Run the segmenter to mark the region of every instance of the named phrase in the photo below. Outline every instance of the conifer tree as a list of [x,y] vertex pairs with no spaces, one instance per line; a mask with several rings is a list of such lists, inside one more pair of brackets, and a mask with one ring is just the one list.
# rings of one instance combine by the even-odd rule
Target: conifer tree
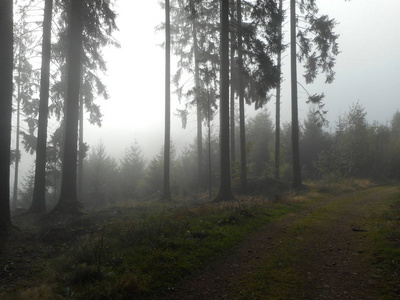
[[12,94],[13,88],[13,5],[13,1],[0,1],[0,66],[1,64],[0,73],[0,239],[8,235],[11,226],[10,211],[10,189],[9,185],[10,173],[10,153],[11,131]]
[[243,59],[242,26],[242,4],[241,0],[237,0],[237,15],[238,27],[239,29],[237,35],[238,62],[238,72],[237,76],[239,100],[239,106],[240,128],[240,163],[240,182],[242,192],[246,192],[247,186],[247,174],[246,151],[245,126],[245,119],[244,96],[243,83],[242,79],[243,67]]
[[[64,128],[65,134],[62,164],[62,179],[60,200],[55,210],[74,212],[78,212],[77,185],[77,147],[79,112],[83,109],[80,100],[82,96],[84,105],[90,113],[89,119],[91,123],[101,124],[101,115],[99,106],[94,103],[94,92],[107,99],[108,95],[106,89],[97,74],[97,70],[106,71],[106,64],[102,56],[101,50],[104,45],[120,46],[111,36],[112,32],[117,29],[115,22],[116,16],[109,1],[96,0],[92,1],[83,0],[79,4],[75,0],[71,0],[64,6],[70,9],[67,15],[64,7],[57,8],[61,10],[59,41],[54,47],[54,52],[59,66],[59,75],[61,79],[73,76],[73,80],[61,80],[52,86],[52,93],[55,100],[50,107],[51,111],[60,119],[63,111],[65,111]],[[86,153],[87,148],[84,143],[80,143],[80,154]],[[64,172],[67,172],[68,181],[64,182]],[[73,199],[68,206],[65,198]],[[61,100],[67,96],[65,107]],[[66,156],[70,165],[66,167]],[[79,57],[79,64],[75,59]],[[72,88],[72,97],[69,93]],[[63,76],[67,70],[67,76]],[[70,34],[71,30],[76,33]],[[76,73],[78,68],[80,74]],[[68,145],[67,139],[71,141]],[[67,89],[64,87],[68,83]],[[63,186],[68,188],[63,190]],[[78,53],[77,46],[80,52]]]
[[[279,78],[278,70],[272,59],[272,55],[277,52],[278,37],[277,26],[281,18],[278,10],[275,1],[258,1],[254,4],[252,4],[238,0],[236,3],[236,20],[232,21],[237,38],[237,50],[238,54],[237,61],[236,89],[239,96],[240,145],[240,184],[242,191],[246,191],[247,179],[247,161],[245,127],[245,99],[248,104],[254,103],[257,110],[262,107],[269,99],[268,93],[270,89],[276,87]],[[243,16],[247,16],[245,20],[242,20]]]
[[[326,74],[326,83],[331,83],[334,79],[335,72],[333,70],[335,63],[335,56],[339,54],[337,41],[338,37],[333,31],[336,24],[335,19],[329,19],[327,15],[318,16],[318,9],[315,0],[302,0],[296,3],[296,0],[290,0],[290,41],[291,51],[290,55],[291,65],[291,94],[292,116],[292,144],[293,166],[293,188],[300,188],[302,184],[300,161],[299,138],[298,110],[297,79],[297,57],[300,62],[304,62],[304,67],[305,71],[304,76],[307,84],[312,83],[320,71]],[[309,95],[308,102],[316,104],[322,109],[321,101],[325,95]],[[297,26],[298,16],[296,13],[296,4],[298,4],[300,12],[305,23],[305,30]],[[299,45],[299,52],[297,52],[297,42]]]
[[164,148],[164,155],[163,184],[162,199],[169,200],[171,199],[170,180],[170,148],[171,144],[170,137],[170,105],[171,107],[170,98],[170,43],[171,45],[170,36],[171,38],[170,29],[170,7],[169,0],[165,0],[165,36],[166,40],[165,45],[165,125]]
[[282,39],[282,33],[283,13],[284,15],[283,8],[283,0],[279,0],[279,12],[282,18],[279,22],[278,27],[278,42],[277,65],[279,78],[276,90],[276,100],[275,123],[275,163],[274,167],[275,179],[278,180],[280,179],[280,112],[281,90],[281,70],[283,46]]
[[220,96],[220,159],[220,184],[219,193],[215,201],[228,201],[233,199],[231,188],[230,160],[229,129],[229,0],[221,0],[220,33]]
[[[185,128],[188,114],[188,110],[194,107],[196,111],[197,141],[197,165],[198,187],[205,188],[204,175],[203,132],[202,124],[203,120],[207,118],[207,103],[206,95],[213,94],[210,90],[206,90],[206,87],[210,88],[209,81],[216,80],[218,69],[210,66],[215,66],[218,56],[216,44],[216,35],[217,31],[215,26],[217,14],[213,8],[216,4],[210,3],[206,3],[196,0],[176,0],[171,2],[171,35],[173,40],[172,49],[173,53],[179,58],[177,71],[174,75],[173,79],[176,86],[176,90],[179,100],[183,97],[188,100],[184,109],[178,109],[178,113],[181,117],[183,126]],[[188,75],[194,78],[194,82],[192,86],[188,87],[180,82],[183,74]],[[212,99],[214,103],[216,99]]]
[[291,64],[291,105],[292,113],[291,117],[292,129],[292,139],[293,171],[293,184],[292,182],[294,188],[300,188],[302,184],[300,162],[299,139],[298,109],[297,88],[297,71],[296,32],[296,0],[290,0],[290,7],[291,11],[290,18],[290,30]]
[[[26,147],[29,134],[21,129],[21,116],[26,115],[25,120],[28,124],[29,132],[32,133],[36,125],[37,107],[37,102],[34,97],[34,93],[36,89],[36,83],[37,75],[30,61],[34,52],[35,48],[34,30],[32,28],[29,13],[31,9],[30,4],[16,6],[15,12],[16,18],[14,33],[14,60],[15,74],[14,79],[15,89],[14,93],[16,104],[16,109],[14,113],[16,115],[15,148],[13,151],[15,155],[14,166],[13,198],[11,204],[11,209],[15,209],[17,205],[19,182],[19,165],[21,157],[20,144],[20,140],[21,134],[24,138],[22,141]],[[35,145],[36,139],[31,139]]]
[[79,96],[81,72],[82,35],[83,29],[83,0],[71,0],[71,6],[69,27],[68,34],[68,58],[67,62],[68,66],[68,81],[67,90],[66,109],[64,121],[65,122],[64,141],[64,147],[62,163],[62,175],[61,190],[59,200],[53,212],[72,213],[77,213],[79,210],[79,204],[77,196],[77,142],[79,110]]
[[52,12],[53,0],[46,0],[44,10],[43,30],[42,51],[41,76],[40,85],[40,92],[39,115],[36,154],[35,175],[35,179],[32,202],[29,212],[34,213],[44,213],[46,210],[45,198],[46,190],[46,160],[47,138],[48,108],[49,98],[50,76],[51,43],[51,32]]

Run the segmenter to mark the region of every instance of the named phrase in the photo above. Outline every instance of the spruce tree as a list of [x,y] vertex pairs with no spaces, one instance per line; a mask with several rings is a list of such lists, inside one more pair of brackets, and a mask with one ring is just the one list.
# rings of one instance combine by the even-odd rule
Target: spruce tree
[[59,200],[53,212],[71,213],[75,213],[79,212],[79,204],[77,196],[77,148],[79,108],[79,96],[81,72],[82,35],[83,29],[83,0],[71,0],[71,6],[69,27],[68,34],[68,58],[67,62],[68,68],[68,79],[66,103],[64,140],[64,147],[62,163],[62,175],[61,190]]
[[[290,43],[291,51],[290,55],[291,65],[291,94],[292,116],[292,144],[293,166],[293,187],[297,189],[302,186],[302,182],[300,162],[299,137],[298,111],[297,78],[297,59],[304,64],[305,73],[303,75],[307,84],[312,83],[320,71],[326,75],[325,83],[331,83],[334,79],[335,72],[333,70],[335,63],[335,58],[339,53],[337,41],[338,37],[333,31],[336,24],[335,20],[330,18],[326,15],[318,16],[318,9],[315,1],[311,0],[302,0],[297,3],[296,0],[290,0]],[[309,95],[308,102],[317,104],[320,109],[324,108],[321,102],[324,95]],[[297,4],[305,26],[297,26],[298,18],[296,11]],[[299,51],[297,51],[297,43],[299,46]]]
[[233,199],[231,188],[230,160],[229,129],[229,0],[222,0],[221,3],[220,30],[220,93],[220,156],[220,186],[218,195],[215,201],[228,201]]
[[283,13],[284,15],[283,8],[283,0],[279,0],[279,12],[282,18],[279,22],[278,27],[278,46],[277,61],[277,65],[279,77],[276,90],[276,100],[275,123],[275,160],[274,171],[275,179],[278,180],[280,179],[280,118],[281,84],[281,80],[282,82],[281,76],[282,54],[283,50],[282,33]]
[[165,0],[165,39],[166,37],[165,46],[165,125],[164,148],[164,159],[163,180],[163,184],[162,199],[167,200],[171,200],[170,179],[170,149],[171,145],[170,130],[170,105],[171,107],[170,98],[170,43],[171,45],[170,36],[171,38],[170,29],[170,7],[169,0]]
[[11,226],[10,211],[10,189],[9,185],[10,175],[10,153],[11,131],[12,94],[13,90],[13,5],[13,1],[0,1],[0,66],[1,64],[0,73],[0,239],[8,235]]
[[40,85],[40,92],[39,115],[37,141],[36,154],[35,175],[35,179],[32,202],[29,212],[34,213],[44,213],[46,210],[45,198],[46,190],[46,160],[47,138],[48,108],[49,98],[50,76],[51,44],[51,34],[52,12],[53,0],[46,0],[44,10],[43,30],[42,51],[41,76]]

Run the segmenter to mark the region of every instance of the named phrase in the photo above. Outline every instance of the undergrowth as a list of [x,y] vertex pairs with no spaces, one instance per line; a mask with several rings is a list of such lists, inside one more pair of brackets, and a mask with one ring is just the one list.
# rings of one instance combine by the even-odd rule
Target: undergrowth
[[[267,222],[274,220],[301,207],[305,203],[300,201],[283,201],[279,203],[273,203],[264,199],[254,197],[247,200],[222,203],[206,203],[199,205],[179,205],[179,203],[165,203],[153,202],[138,204],[143,214],[134,213],[135,209],[126,207],[126,211],[131,211],[111,220],[103,226],[91,230],[89,234],[80,237],[68,251],[52,262],[43,277],[52,288],[45,290],[49,299],[152,299],[161,297],[174,287],[182,278],[206,266],[242,240],[252,230]],[[24,291],[25,299],[30,297],[29,291]],[[36,293],[37,289],[32,289],[32,293]],[[45,295],[41,298],[46,299]]]
[[[86,228],[86,234],[80,234],[69,246],[69,250],[57,258],[46,262],[46,269],[36,279],[41,285],[6,295],[5,299],[148,299],[161,298],[177,285],[182,278],[205,267],[228,251],[246,237],[249,232],[284,215],[298,210],[324,197],[325,193],[338,193],[347,190],[354,190],[367,187],[371,183],[361,182],[352,182],[344,188],[339,184],[320,185],[311,184],[309,194],[291,195],[276,202],[268,201],[261,197],[242,197],[241,201],[218,203],[191,203],[183,201],[162,202],[156,201],[116,206],[98,211],[94,217],[103,221],[101,226]],[[292,273],[290,269],[281,268],[281,262],[279,258],[270,263],[282,272]],[[299,278],[294,277],[289,279],[293,283],[298,282]]]
[[[316,228],[320,228],[321,220],[334,223],[338,213],[347,202],[367,197],[373,191],[385,190],[385,188],[379,187],[369,190],[363,190],[355,195],[353,200],[353,193],[337,197],[335,201],[327,203],[307,217],[299,220],[287,231],[286,237],[282,237],[279,242],[263,261],[258,262],[259,267],[253,274],[242,279],[236,284],[237,290],[235,289],[236,299],[309,299],[313,298],[305,279],[294,266],[301,264],[303,266],[311,261],[302,241],[317,237]],[[367,243],[371,250],[364,253],[371,265],[374,273],[369,274],[374,285],[382,299],[400,299],[400,196],[396,192],[393,196],[386,197],[382,193],[382,200],[369,209],[364,231],[368,241]],[[320,193],[327,193],[326,184],[313,184],[310,194],[317,198]],[[367,186],[374,186],[368,182],[343,185],[340,189],[351,187],[351,193],[355,189],[363,189]],[[337,185],[330,185],[329,192],[333,194],[331,188]]]
[[373,247],[373,263],[375,266],[377,271],[374,275],[378,282],[378,287],[384,299],[400,299],[400,195],[395,195],[383,203],[381,203],[373,209],[368,227],[368,238],[369,242]]
[[349,180],[333,181],[325,181],[311,182],[305,183],[308,185],[315,191],[320,193],[333,194],[339,195],[340,194],[356,191],[362,189],[370,188],[376,186],[376,184],[366,179],[353,179]]

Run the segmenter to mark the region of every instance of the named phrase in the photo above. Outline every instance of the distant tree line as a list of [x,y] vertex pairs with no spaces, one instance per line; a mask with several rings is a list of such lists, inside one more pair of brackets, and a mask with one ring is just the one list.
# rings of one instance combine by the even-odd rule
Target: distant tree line
[[[315,110],[310,110],[306,118],[300,125],[300,153],[302,160],[302,171],[304,180],[333,182],[349,179],[367,179],[377,181],[400,180],[400,156],[400,112],[395,112],[389,125],[383,125],[376,122],[369,123],[364,109],[361,104],[355,102],[336,122],[334,132],[328,132],[320,122]],[[92,147],[84,162],[85,164],[82,204],[87,207],[91,207],[133,201],[143,201],[160,197],[162,189],[163,150],[149,161],[145,159],[143,151],[136,141],[127,148],[124,156],[120,159],[113,158],[108,154],[105,146],[101,143]],[[247,169],[250,180],[255,179],[261,181],[274,177],[274,155],[275,139],[274,123],[269,113],[265,109],[248,120],[246,125],[247,145]],[[172,144],[171,151],[171,192],[174,197],[183,198],[198,197],[206,190],[198,190],[197,165],[197,138],[178,154]],[[283,182],[290,182],[292,175],[291,136],[291,126],[288,122],[283,124],[281,135],[281,176]],[[218,138],[214,135],[211,152],[212,168],[207,174],[211,174],[214,194],[218,186],[219,172],[218,164],[219,154]],[[33,188],[33,173],[26,177],[25,186],[20,191],[20,206],[29,206]],[[234,191],[240,191],[240,166],[232,165],[232,186]],[[55,206],[59,189],[53,186],[49,179],[48,194],[49,206]],[[206,147],[203,152],[208,153]],[[206,174],[205,181],[209,179]],[[205,137],[203,141],[207,145]],[[239,143],[235,146],[239,149]]]

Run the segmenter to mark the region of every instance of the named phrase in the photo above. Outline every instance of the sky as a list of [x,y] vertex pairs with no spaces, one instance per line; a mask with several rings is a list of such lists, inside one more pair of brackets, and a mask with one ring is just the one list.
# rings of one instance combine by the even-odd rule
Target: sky
[[[164,21],[164,13],[156,0],[146,1],[119,0],[117,7],[119,32],[115,35],[121,44],[121,49],[108,49],[106,52],[109,68],[106,79],[111,97],[108,101],[100,101],[104,115],[103,127],[99,128],[89,126],[85,139],[92,145],[103,142],[111,155],[120,156],[124,154],[125,148],[137,140],[149,158],[159,153],[163,142],[164,127],[164,50],[158,46],[164,39],[164,32],[155,33],[155,27]],[[396,110],[400,108],[400,89],[396,88],[400,83],[400,20],[396,14],[400,9],[400,1],[392,0],[320,0],[318,4],[321,14],[327,14],[338,22],[335,32],[339,34],[339,48],[341,52],[337,58],[335,81],[331,84],[325,84],[323,75],[319,76],[314,84],[306,86],[310,94],[324,92],[330,127],[326,130],[333,131],[339,115],[346,113],[351,105],[358,102],[365,108],[369,120],[387,124]],[[181,130],[181,121],[173,116],[172,123],[172,140],[179,149],[192,142],[196,132],[196,124],[194,120],[189,122],[186,130]],[[282,121],[290,121],[290,83],[289,78],[290,66],[288,52],[284,56],[282,99]],[[310,106],[306,105],[306,93],[299,86],[299,105],[300,123],[306,116]],[[275,102],[273,97],[267,107],[273,118]],[[181,107],[173,93],[172,113],[177,107]],[[245,111],[248,117],[253,115],[253,108],[248,106]],[[299,80],[305,87],[304,80],[299,74]],[[289,37],[288,28],[285,28],[286,39]],[[176,65],[172,64],[172,73]]]
[[[126,0],[117,0],[116,8],[118,16],[117,23],[119,30],[114,37],[122,44],[120,49],[111,48],[103,50],[109,69],[104,77],[110,96],[110,100],[98,100],[104,117],[102,127],[86,124],[85,128],[84,139],[92,148],[100,142],[104,144],[109,154],[118,161],[124,154],[126,149],[136,140],[142,148],[146,158],[151,159],[154,155],[159,154],[164,141],[164,64],[165,58],[163,49],[159,46],[164,40],[164,32],[155,32],[155,27],[164,21],[164,14],[157,0],[138,1]],[[336,33],[340,34],[339,41],[339,48],[341,52],[337,58],[335,81],[331,85],[324,84],[324,76],[319,76],[314,84],[305,86],[311,94],[324,92],[330,127],[326,129],[333,132],[339,115],[346,113],[351,105],[358,102],[365,108],[369,122],[376,121],[383,124],[389,124],[392,116],[400,107],[400,19],[398,15],[400,8],[400,0],[321,0],[317,1],[321,14],[326,14],[337,21]],[[187,128],[183,131],[179,118],[173,116],[171,138],[177,149],[181,149],[193,141],[196,133],[196,123],[193,118],[189,120]],[[287,51],[284,55],[282,98],[282,121],[290,121],[290,65]],[[299,106],[300,122],[304,121],[309,108],[305,103],[307,94],[299,86]],[[172,93],[172,113],[179,107],[183,107]],[[274,118],[275,102],[273,97],[267,107]],[[254,115],[254,108],[247,106],[246,111],[247,118]],[[286,40],[289,38],[288,28],[285,27]],[[26,153],[25,160],[33,160]],[[299,81],[304,85],[304,81],[299,74]],[[171,66],[173,74],[175,67],[174,61]]]

